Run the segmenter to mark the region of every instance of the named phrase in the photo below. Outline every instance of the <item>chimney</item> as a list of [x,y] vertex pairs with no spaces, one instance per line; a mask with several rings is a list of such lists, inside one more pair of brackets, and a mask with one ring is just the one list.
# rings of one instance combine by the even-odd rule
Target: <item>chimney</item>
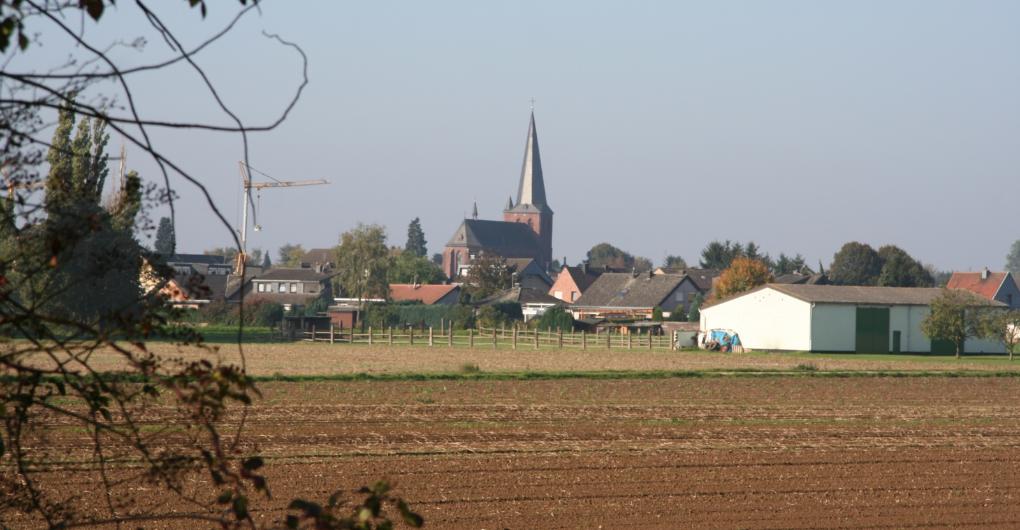
[[981,279],[983,280],[987,280],[989,276],[990,271],[986,266],[981,272]]
[[581,270],[583,274],[587,274],[588,272],[588,263],[587,261],[583,261],[581,264]]

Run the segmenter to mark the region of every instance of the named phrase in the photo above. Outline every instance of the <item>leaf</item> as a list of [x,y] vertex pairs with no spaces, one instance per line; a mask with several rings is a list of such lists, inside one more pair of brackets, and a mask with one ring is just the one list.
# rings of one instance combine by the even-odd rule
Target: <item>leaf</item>
[[244,519],[248,517],[247,503],[247,499],[244,495],[239,495],[233,499],[233,510],[235,515],[237,519]]
[[85,8],[87,12],[94,20],[98,21],[103,14],[104,8],[103,0],[79,0],[79,6]]
[[337,491],[330,496],[328,500],[328,506],[332,508],[338,505],[341,498],[341,492]]
[[292,515],[287,515],[285,524],[288,529],[297,529],[299,525],[299,517]]
[[318,517],[322,512],[322,507],[315,503],[301,499],[293,499],[287,509],[299,510],[311,517]]
[[416,528],[420,528],[424,523],[424,519],[419,514],[412,512],[406,502],[400,499],[397,503],[397,507],[405,523],[410,526]]
[[226,504],[230,502],[233,496],[233,491],[227,490],[219,495],[216,501],[219,504]]
[[256,470],[260,468],[265,464],[262,458],[257,456],[248,458],[243,461],[242,465],[245,470],[252,471]]

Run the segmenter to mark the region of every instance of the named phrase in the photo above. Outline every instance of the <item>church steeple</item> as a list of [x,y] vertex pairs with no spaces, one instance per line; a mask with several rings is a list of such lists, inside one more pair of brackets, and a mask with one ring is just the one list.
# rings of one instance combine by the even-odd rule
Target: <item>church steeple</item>
[[542,170],[540,152],[534,113],[532,112],[530,118],[525,150],[515,209],[530,206],[540,211],[547,210],[551,211],[546,201],[546,195]]

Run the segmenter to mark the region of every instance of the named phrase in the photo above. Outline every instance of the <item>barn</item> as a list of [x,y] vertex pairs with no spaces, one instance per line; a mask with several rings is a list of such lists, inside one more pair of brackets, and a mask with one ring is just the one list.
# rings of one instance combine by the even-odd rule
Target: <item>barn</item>
[[[881,353],[911,352],[916,353],[953,353],[953,344],[931,340],[921,332],[921,323],[930,312],[930,304],[943,290],[938,288],[878,287],[791,284],[767,284],[733,297],[705,305],[700,312],[700,330],[705,331],[716,329],[730,330],[738,335],[743,346],[750,350]],[[963,350],[968,353],[1004,353],[1004,347],[996,342],[978,339],[968,339]],[[981,304],[991,307],[1005,307],[999,302],[982,299]]]

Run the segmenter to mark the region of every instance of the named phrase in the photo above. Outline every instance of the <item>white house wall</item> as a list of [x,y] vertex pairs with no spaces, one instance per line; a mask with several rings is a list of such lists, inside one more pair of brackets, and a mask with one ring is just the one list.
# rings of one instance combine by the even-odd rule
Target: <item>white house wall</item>
[[807,303],[769,288],[766,288],[702,309],[700,313],[700,326],[702,330],[721,329],[730,329],[738,334],[743,345],[751,350],[782,350],[803,351],[811,349],[811,306]]

